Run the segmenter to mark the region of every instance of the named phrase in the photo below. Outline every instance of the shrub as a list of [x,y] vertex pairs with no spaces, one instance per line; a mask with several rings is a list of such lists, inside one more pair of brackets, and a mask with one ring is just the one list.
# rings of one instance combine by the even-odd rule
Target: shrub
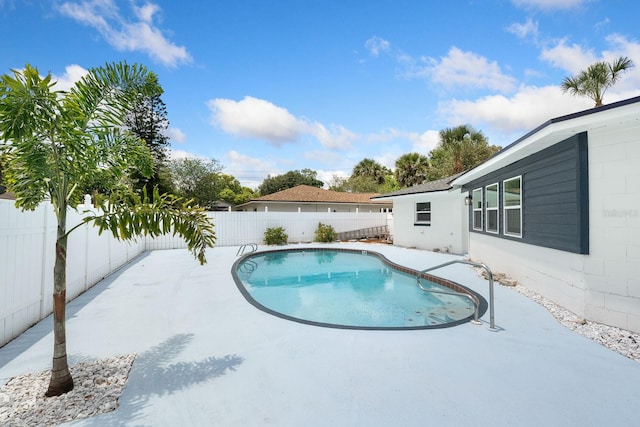
[[264,233],[264,242],[268,245],[278,245],[287,244],[288,236],[285,232],[284,227],[273,227],[267,229]]
[[332,226],[319,223],[317,228],[315,232],[315,237],[314,241],[319,242],[332,242],[336,240],[337,234]]

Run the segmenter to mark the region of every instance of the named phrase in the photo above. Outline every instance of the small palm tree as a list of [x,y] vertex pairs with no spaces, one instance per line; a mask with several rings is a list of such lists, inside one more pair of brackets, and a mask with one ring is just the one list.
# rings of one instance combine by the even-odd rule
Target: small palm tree
[[408,187],[423,183],[427,178],[427,173],[429,169],[429,161],[427,157],[416,152],[403,154],[395,163],[395,177],[398,183],[402,187]]
[[617,82],[623,72],[634,66],[632,60],[627,57],[620,57],[610,63],[601,60],[591,65],[585,70],[574,76],[565,78],[561,85],[562,91],[571,93],[572,95],[587,96],[595,102],[595,107],[602,106],[604,93],[614,84]]
[[65,321],[67,244],[69,233],[78,228],[67,229],[67,211],[77,205],[82,196],[79,190],[88,182],[100,181],[108,187],[110,199],[97,198],[103,214],[87,217],[84,222],[98,226],[100,231],[107,230],[120,239],[128,240],[143,234],[155,236],[169,232],[182,236],[190,249],[201,263],[205,262],[205,250],[216,242],[213,225],[201,209],[191,207],[173,196],[160,196],[156,191],[152,201],[144,192],[142,197],[131,192],[129,174],[135,170],[148,177],[153,173],[153,157],[145,142],[125,130],[125,117],[140,96],[151,96],[161,92],[156,75],[139,66],[120,63],[93,69],[67,92],[55,91],[51,74],[41,77],[37,69],[29,65],[0,77],[0,156],[3,160],[3,170],[6,186],[16,195],[16,206],[30,211],[46,200],[51,201],[57,220],[54,269],[53,314],[54,347],[52,369],[47,396],[60,395],[74,389],[67,361]]

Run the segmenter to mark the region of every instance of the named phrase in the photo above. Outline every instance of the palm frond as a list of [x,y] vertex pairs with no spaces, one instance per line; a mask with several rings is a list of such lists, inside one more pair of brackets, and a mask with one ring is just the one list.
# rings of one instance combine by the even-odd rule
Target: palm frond
[[111,197],[98,200],[102,213],[98,215],[87,217],[84,222],[91,222],[98,227],[99,233],[107,230],[111,232],[114,237],[121,240],[129,240],[141,236],[157,237],[166,234],[178,235],[186,241],[187,247],[203,265],[206,261],[206,249],[215,245],[216,237],[213,224],[202,208],[192,206],[190,202],[174,196],[165,194],[160,195],[155,188],[153,198],[149,198],[145,189],[141,197],[133,193],[112,195]]

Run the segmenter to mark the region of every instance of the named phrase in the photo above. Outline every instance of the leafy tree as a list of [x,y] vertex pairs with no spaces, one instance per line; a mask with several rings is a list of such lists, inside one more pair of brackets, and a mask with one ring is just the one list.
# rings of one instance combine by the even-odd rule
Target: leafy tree
[[390,171],[382,184],[378,184],[372,177],[352,175],[349,177],[341,177],[334,175],[331,182],[329,189],[333,191],[363,193],[386,193],[394,191],[400,188],[392,173]]
[[389,169],[372,159],[366,158],[355,165],[352,171],[352,176],[363,177],[368,177],[374,180],[378,184],[382,184],[385,182],[386,176],[392,173]]
[[258,192],[263,196],[277,192],[300,185],[307,185],[321,188],[325,185],[322,181],[317,179],[317,172],[310,169],[298,170],[290,171],[282,175],[268,176],[258,188]]
[[55,91],[51,73],[42,78],[37,69],[29,65],[23,70],[12,70],[12,75],[5,74],[0,79],[0,153],[3,157],[7,187],[16,195],[16,206],[30,211],[46,200],[51,201],[57,220],[55,250],[53,308],[54,351],[50,383],[46,395],[51,396],[63,394],[74,388],[67,361],[65,319],[66,297],[66,264],[68,235],[77,227],[67,230],[66,218],[69,207],[75,207],[81,196],[78,191],[82,184],[99,176],[107,176],[118,191],[111,192],[110,199],[97,198],[103,210],[101,215],[85,217],[85,222],[97,225],[100,231],[107,230],[119,239],[128,239],[141,234],[158,235],[171,230],[185,238],[188,246],[201,263],[205,262],[205,250],[216,242],[213,226],[202,210],[183,205],[182,201],[172,196],[160,196],[157,192],[152,202],[144,191],[142,197],[132,193],[126,186],[127,174],[136,168],[148,176],[152,171],[153,157],[145,143],[124,129],[125,116],[140,94],[151,96],[161,91],[156,75],[142,66],[113,63],[91,70],[67,92]]
[[184,158],[169,162],[169,167],[172,173],[176,190],[179,195],[187,199],[193,199],[197,204],[206,209],[211,209],[215,207],[222,189],[221,183],[217,176],[223,168],[217,160],[213,159],[207,160],[199,158]]
[[430,168],[427,173],[429,180],[433,180],[443,178],[471,169],[484,161],[500,150],[500,148],[489,144],[487,139],[481,131],[477,131],[469,125],[463,125],[453,128],[447,128],[439,131],[440,141],[437,147],[430,152]]
[[595,102],[595,107],[602,106],[604,93],[614,84],[618,81],[622,73],[634,66],[632,60],[626,57],[620,57],[610,63],[601,60],[593,64],[575,76],[565,78],[561,85],[562,91],[571,93],[572,95],[587,96]]
[[126,116],[125,122],[130,131],[146,143],[153,155],[155,162],[153,173],[150,177],[146,177],[135,170],[132,175],[135,189],[140,190],[145,186],[149,192],[155,187],[159,189],[160,193],[173,192],[174,190],[167,164],[167,150],[169,146],[169,138],[165,135],[170,123],[167,118],[166,106],[162,100],[159,93],[148,96],[138,95],[133,107]]
[[258,197],[258,194],[250,188],[242,186],[236,178],[230,175],[220,174],[218,176],[222,183],[221,182],[222,189],[219,194],[219,200],[223,200],[231,204],[237,205],[248,202],[252,198]]
[[378,186],[376,192],[382,194],[392,192],[400,189],[401,187],[395,177],[394,174],[390,174],[388,175],[387,175],[384,183]]
[[395,171],[394,175],[400,187],[409,187],[413,185],[420,184],[427,180],[427,174],[429,167],[429,158],[416,152],[403,154],[395,163]]

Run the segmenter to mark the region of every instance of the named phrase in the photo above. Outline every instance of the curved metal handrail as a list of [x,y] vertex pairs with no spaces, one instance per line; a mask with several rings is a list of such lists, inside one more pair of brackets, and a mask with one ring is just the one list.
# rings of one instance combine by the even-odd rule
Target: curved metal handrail
[[479,319],[479,309],[480,305],[478,300],[471,295],[466,293],[457,292],[453,291],[449,292],[437,289],[429,288],[424,287],[421,282],[420,279],[425,277],[421,273],[417,279],[417,283],[421,290],[432,293],[448,295],[459,296],[465,297],[471,300],[474,306],[474,318],[471,322],[480,326],[482,323]]
[[251,249],[251,252],[248,253],[251,253],[256,252],[258,248],[257,244],[253,243],[247,243],[249,244],[244,244],[240,246],[236,254],[236,256],[238,256],[243,255],[248,247],[252,248]]
[[[457,263],[469,265],[482,268],[488,273],[489,287],[489,299],[490,321],[490,329],[496,331],[494,317],[494,288],[493,275],[489,267],[483,263],[461,260],[454,260],[445,263],[430,267],[419,272],[417,279],[418,286],[424,291],[428,292],[448,294],[446,291],[432,290],[423,287],[420,280],[427,272],[442,268]],[[476,305],[476,311],[474,317],[474,323],[481,323],[478,319],[478,306],[475,300],[470,295],[462,293],[450,293],[453,295],[465,295],[473,300]]]

